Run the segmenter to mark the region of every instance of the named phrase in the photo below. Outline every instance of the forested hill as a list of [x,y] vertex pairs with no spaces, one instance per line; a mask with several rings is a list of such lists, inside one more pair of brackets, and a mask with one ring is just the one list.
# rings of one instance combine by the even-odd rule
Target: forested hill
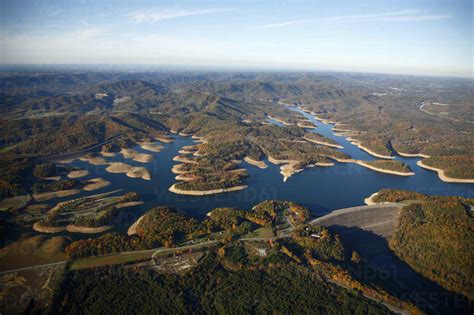
[[409,204],[401,210],[398,226],[390,242],[390,247],[401,259],[405,261],[415,270],[426,277],[435,281],[447,289],[464,295],[474,302],[474,297],[472,289],[474,285],[473,267],[474,255],[473,249],[474,239],[474,220],[471,209],[474,205],[474,199],[470,198],[438,196],[432,196],[409,191],[389,189],[380,191],[374,198],[374,202],[405,202]]
[[[353,131],[352,138],[379,155],[394,155],[395,151],[412,154],[419,153],[432,156],[424,161],[427,165],[445,170],[447,175],[456,178],[474,178],[474,133],[472,121],[472,82],[452,79],[416,79],[408,77],[327,73],[281,73],[99,72],[42,72],[0,73],[1,95],[0,158],[7,171],[2,177],[9,195],[19,193],[11,189],[24,170],[32,162],[25,159],[78,151],[120,135],[124,138],[116,145],[126,147],[137,141],[166,135],[171,131],[200,136],[211,142],[206,149],[222,159],[224,165],[233,159],[248,156],[257,159],[267,154],[279,159],[292,159],[302,162],[302,166],[318,162],[328,163],[326,155],[344,158],[336,151],[298,143],[304,136],[304,130],[295,126],[305,124],[304,118],[280,104],[296,104],[322,117],[345,124],[344,129]],[[285,128],[266,127],[267,116],[276,117],[291,127]]]

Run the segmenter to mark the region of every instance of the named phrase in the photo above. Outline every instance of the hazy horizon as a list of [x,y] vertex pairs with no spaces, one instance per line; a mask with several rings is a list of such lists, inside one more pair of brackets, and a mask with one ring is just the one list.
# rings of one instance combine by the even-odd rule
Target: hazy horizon
[[324,71],[462,77],[473,77],[472,6],[471,1],[429,1],[425,0],[392,2],[386,1],[336,1],[331,3],[302,1],[290,4],[262,1],[255,5],[251,1],[229,2],[202,1],[162,2],[158,5],[149,1],[126,2],[120,1],[84,1],[80,3],[64,1],[3,1],[1,7],[3,12],[0,27],[1,54],[0,65],[110,65],[213,68],[270,71]]

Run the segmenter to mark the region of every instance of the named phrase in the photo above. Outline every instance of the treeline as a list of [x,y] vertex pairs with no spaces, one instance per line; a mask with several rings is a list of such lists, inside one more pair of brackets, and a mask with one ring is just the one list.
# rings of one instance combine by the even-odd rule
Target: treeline
[[410,265],[415,270],[424,276],[438,283],[445,288],[463,295],[474,301],[474,295],[472,289],[474,285],[474,276],[472,272],[473,268],[474,254],[472,247],[474,243],[474,220],[469,207],[459,200],[449,198],[435,197],[420,203],[414,203],[406,206],[401,210],[398,227],[390,240],[390,247],[399,257]]
[[32,185],[31,189],[33,193],[50,192],[69,189],[78,188],[82,186],[82,182],[75,180],[61,180],[57,181],[50,181],[46,182],[44,181],[36,183]]
[[449,177],[456,178],[463,178],[470,179],[474,178],[474,156],[469,154],[464,155],[435,156],[423,160],[423,163],[429,166],[445,170],[445,174]]
[[442,196],[430,195],[412,191],[396,189],[381,189],[373,199],[374,202],[390,202],[413,201],[441,201],[460,202],[466,205],[474,205],[474,198],[468,198],[456,196]]
[[292,232],[292,237],[296,244],[302,247],[311,258],[326,261],[335,261],[333,260],[343,261],[346,257],[344,246],[341,242],[338,235],[334,235],[327,230],[327,228],[319,226],[313,226],[307,225],[299,227]]
[[337,145],[339,144],[335,141],[322,135],[313,132],[309,132],[304,135],[304,138],[311,140],[313,140],[327,143],[335,145]]
[[128,237],[128,236],[115,233],[107,233],[93,239],[93,238],[74,241],[65,248],[65,253],[71,258],[77,258],[81,257],[102,255],[107,254],[126,251],[131,251],[151,248],[138,237]]
[[99,227],[108,225],[117,217],[119,213],[119,209],[114,206],[109,206],[95,213],[84,215],[76,216],[74,219],[73,224],[78,226],[91,227]]

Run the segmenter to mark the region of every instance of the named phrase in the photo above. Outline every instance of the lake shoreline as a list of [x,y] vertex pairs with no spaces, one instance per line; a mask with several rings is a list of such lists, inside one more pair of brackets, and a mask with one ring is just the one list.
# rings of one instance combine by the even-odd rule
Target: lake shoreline
[[404,153],[399,151],[395,151],[397,154],[403,157],[410,157],[414,158],[418,157],[423,158],[428,158],[431,156],[420,153]]
[[417,161],[417,165],[422,168],[429,170],[434,171],[438,173],[438,176],[442,181],[452,183],[474,183],[474,179],[468,179],[452,178],[445,175],[445,170],[426,165],[420,160],[421,161]]
[[384,169],[373,166],[369,164],[365,163],[365,161],[352,159],[338,159],[340,158],[330,157],[340,163],[354,163],[372,170],[379,172],[384,173],[401,176],[413,176],[416,174],[413,172],[402,172]]
[[242,190],[248,187],[247,185],[233,186],[235,187],[217,189],[209,190],[185,190],[177,188],[176,187],[177,183],[174,183],[169,189],[169,191],[178,194],[186,195],[199,196],[209,195],[222,193],[235,191]]
[[113,226],[88,227],[84,226],[79,226],[72,224],[65,226],[51,227],[42,225],[39,221],[33,224],[32,229],[37,232],[42,233],[53,234],[62,232],[66,231],[72,233],[92,234],[101,233],[110,230]]
[[322,141],[315,140],[308,138],[305,136],[304,135],[303,139],[309,142],[315,143],[316,144],[330,147],[334,148],[343,149],[343,146],[342,146],[338,144],[334,144]]
[[349,137],[348,137],[345,139],[362,150],[375,157],[381,158],[384,159],[395,159],[395,156],[379,154],[362,145],[362,144],[359,140]]
[[142,167],[135,167],[125,163],[119,162],[111,162],[113,163],[109,163],[109,165],[105,170],[106,172],[118,174],[123,173],[125,173],[127,177],[134,178],[141,178],[145,180],[151,180],[151,176],[149,172],[146,168]]
[[264,169],[268,167],[264,161],[259,160],[255,160],[249,157],[245,157],[244,160],[246,162],[251,165],[258,167],[261,169]]

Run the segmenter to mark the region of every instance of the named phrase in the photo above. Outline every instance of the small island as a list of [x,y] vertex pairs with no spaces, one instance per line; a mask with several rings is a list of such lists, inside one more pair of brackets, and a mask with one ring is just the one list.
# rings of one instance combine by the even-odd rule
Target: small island
[[138,205],[142,202],[137,202],[139,198],[138,194],[131,192],[125,194],[121,196],[109,196],[118,192],[118,190],[107,193],[89,196],[58,203],[56,206],[51,209],[39,220],[33,224],[33,230],[43,233],[58,233],[63,231],[67,231],[77,233],[101,233],[111,229],[113,220],[118,214],[119,209]]
[[303,139],[304,139],[310,142],[330,147],[342,149],[343,147],[333,140],[323,136],[316,133],[308,133],[304,135]]

